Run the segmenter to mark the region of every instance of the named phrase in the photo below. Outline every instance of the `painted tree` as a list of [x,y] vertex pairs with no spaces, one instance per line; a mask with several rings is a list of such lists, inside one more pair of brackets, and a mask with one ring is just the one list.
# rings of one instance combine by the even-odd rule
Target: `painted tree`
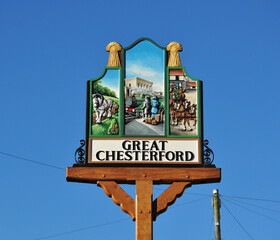
[[100,80],[93,82],[93,93],[98,93],[102,95],[114,97],[116,98],[117,97],[115,92],[107,87],[105,87],[101,85],[102,81]]

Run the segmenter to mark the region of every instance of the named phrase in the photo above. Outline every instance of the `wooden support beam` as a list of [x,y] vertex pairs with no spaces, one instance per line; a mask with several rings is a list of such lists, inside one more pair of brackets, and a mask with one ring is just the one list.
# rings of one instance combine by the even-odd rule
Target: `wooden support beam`
[[[167,208],[175,202],[177,198],[181,196],[186,188],[194,184],[199,184],[220,182],[221,178],[221,168],[215,168],[181,167],[183,166],[175,167],[123,167],[109,166],[107,167],[86,166],[82,167],[68,167],[66,170],[66,177],[67,181],[75,182],[96,183],[104,190],[107,196],[111,197],[116,204],[120,206],[123,211],[129,214],[136,223],[136,240],[153,240],[153,220],[156,220],[156,217],[167,210]],[[156,199],[153,203],[153,184],[172,184]],[[135,201],[117,184],[136,184],[136,199]]]
[[220,182],[221,178],[221,168],[188,168],[190,167],[183,168],[155,167],[68,167],[67,170],[66,177],[67,181],[74,182],[78,182],[97,183],[97,181],[116,181],[117,183],[134,184],[136,180],[153,180],[153,184],[170,184],[174,182],[190,182],[193,184],[198,184]]
[[151,180],[137,180],[136,183],[136,240],[152,240],[153,238],[153,229],[152,210],[153,188],[153,181]]
[[135,203],[134,199],[129,196],[115,181],[98,181],[97,184],[99,186],[103,189],[106,195],[111,198],[116,205],[120,206],[122,211],[130,215],[131,216],[133,221],[135,220]]
[[191,183],[189,182],[174,182],[156,199],[153,202],[153,220],[155,221],[157,217],[158,216],[166,211],[168,207],[169,206],[175,203],[176,199],[182,196],[186,188],[191,187]]

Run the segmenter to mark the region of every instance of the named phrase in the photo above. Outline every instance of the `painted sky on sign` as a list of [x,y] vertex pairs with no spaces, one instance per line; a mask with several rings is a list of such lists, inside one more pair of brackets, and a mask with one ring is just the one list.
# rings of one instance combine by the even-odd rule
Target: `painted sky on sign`
[[126,78],[139,77],[143,79],[148,80],[153,82],[153,89],[159,91],[163,92],[164,80],[164,51],[149,41],[146,40],[139,43],[132,48],[126,51]]
[[107,87],[112,90],[115,91],[117,97],[119,97],[119,90],[120,74],[120,70],[118,69],[108,69],[105,74],[101,79],[102,80],[101,85]]
[[[101,239],[128,240],[135,239],[135,222],[107,197],[102,189],[93,184],[69,183],[65,181],[65,168],[75,163],[73,156],[81,139],[85,137],[86,85],[88,79],[94,79],[101,75],[108,61],[107,45],[112,41],[116,41],[126,48],[141,37],[148,37],[164,48],[172,41],[180,42],[184,50],[180,54],[182,63],[191,77],[203,80],[204,106],[204,134],[215,154],[214,164],[222,169],[222,181],[218,184],[195,185],[185,190],[183,196],[154,222],[154,240],[186,239],[203,240],[215,239],[211,196],[214,188],[218,188],[222,197],[221,204],[221,233],[224,240],[249,239],[259,240],[280,238],[279,145],[280,126],[279,122],[280,88],[279,60],[280,56],[280,0],[237,0],[233,1],[217,0],[132,1],[52,0],[45,1],[31,0],[1,0],[0,5],[0,114],[0,157],[1,163],[0,186],[1,191],[0,204],[0,237],[6,240],[30,240],[41,239],[54,240]],[[135,186],[121,185],[135,199]],[[154,186],[154,198],[158,196],[166,186]]]

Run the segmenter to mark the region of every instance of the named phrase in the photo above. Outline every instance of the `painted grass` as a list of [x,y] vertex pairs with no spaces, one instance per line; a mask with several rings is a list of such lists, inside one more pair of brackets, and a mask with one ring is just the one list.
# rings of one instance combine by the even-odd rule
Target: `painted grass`
[[120,99],[116,98],[109,96],[104,96],[105,99],[111,99],[119,105],[119,100]]
[[96,124],[92,126],[92,135],[95,136],[101,136],[108,135],[108,130],[111,124],[111,122],[114,118],[117,122],[119,122],[118,118],[118,114],[116,114],[111,117],[113,118],[108,118],[105,120],[101,122],[103,123],[99,124]]

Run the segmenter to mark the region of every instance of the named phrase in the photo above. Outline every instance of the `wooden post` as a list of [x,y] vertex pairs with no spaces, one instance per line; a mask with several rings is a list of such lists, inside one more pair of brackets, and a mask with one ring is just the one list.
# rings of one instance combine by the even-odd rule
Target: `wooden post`
[[136,183],[136,240],[152,240],[153,238],[153,225],[152,213],[153,191],[153,181],[151,180],[137,180]]
[[214,216],[215,232],[215,240],[221,240],[220,222],[220,202],[218,189],[214,189],[213,192],[213,200]]

